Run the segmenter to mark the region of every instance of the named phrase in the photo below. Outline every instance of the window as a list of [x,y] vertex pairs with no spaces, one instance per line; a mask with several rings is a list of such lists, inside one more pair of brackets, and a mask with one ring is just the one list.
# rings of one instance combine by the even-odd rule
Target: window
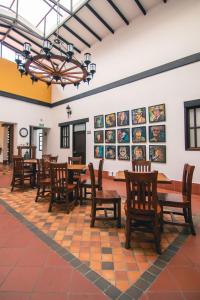
[[200,150],[200,100],[196,100],[192,101],[188,101],[184,103],[185,111],[185,149],[188,150]]
[[61,143],[60,144],[60,148],[70,148],[70,143],[69,138],[70,140],[70,134],[69,129],[70,131],[69,125],[65,126],[61,126],[60,129],[60,139]]
[[39,151],[42,151],[43,149],[43,133],[39,133]]

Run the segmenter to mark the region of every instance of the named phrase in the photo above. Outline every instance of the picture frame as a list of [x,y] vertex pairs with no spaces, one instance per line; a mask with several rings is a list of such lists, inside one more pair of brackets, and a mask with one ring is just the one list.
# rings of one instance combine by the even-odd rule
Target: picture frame
[[131,150],[132,154],[132,160],[135,161],[139,161],[146,160],[146,145],[132,145],[132,150],[131,148],[132,152]]
[[152,126],[149,126],[149,142],[151,143],[155,143],[166,142],[166,132],[165,125],[156,125]]
[[117,142],[120,143],[130,143],[130,128],[124,128],[120,129],[117,129]]
[[105,158],[104,157],[104,146],[102,145],[94,145],[94,158],[101,159]]
[[141,126],[139,127],[133,127],[132,130],[132,143],[145,143],[146,141],[146,126]]
[[94,128],[96,129],[100,128],[104,128],[104,115],[97,115],[99,116],[94,116]]
[[134,109],[131,111],[132,121],[132,125],[143,124],[147,123],[146,122],[146,108],[144,107],[140,108]]
[[121,160],[130,161],[130,146],[129,146],[122,145],[118,146],[118,160]]
[[102,130],[97,130],[99,131],[94,131],[94,141],[95,145],[97,143],[104,143],[104,131]]
[[108,129],[110,130],[105,130],[105,143],[109,143],[114,144],[116,143],[116,132],[115,128],[114,130],[112,129]]
[[166,163],[166,145],[149,145],[149,160],[152,162],[162,163]]
[[116,146],[110,145],[106,146],[105,147],[105,157],[106,159],[115,160],[116,158]]
[[156,105],[148,107],[149,118],[149,122],[151,123],[160,122],[166,121],[166,115],[165,104],[160,104]]
[[117,112],[117,126],[128,126],[129,124],[129,112],[128,110],[126,111]]
[[108,128],[112,127],[116,127],[116,113],[111,113],[106,115],[105,116],[105,127]]

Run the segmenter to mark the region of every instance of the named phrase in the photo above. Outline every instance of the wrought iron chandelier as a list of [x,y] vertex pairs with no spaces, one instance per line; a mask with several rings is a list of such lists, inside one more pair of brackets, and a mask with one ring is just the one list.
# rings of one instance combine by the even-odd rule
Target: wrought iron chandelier
[[[91,62],[91,53],[84,53],[84,60],[80,62],[75,58],[74,53],[74,46],[70,43],[66,45],[64,42],[59,39],[59,1],[57,7],[57,26],[56,37],[52,44],[51,41],[44,39],[43,43],[43,47],[40,54],[33,56],[31,54],[31,44],[25,41],[22,53],[16,53],[15,60],[18,69],[21,75],[29,75],[33,83],[39,80],[45,82],[49,86],[52,84],[60,84],[64,88],[67,84],[72,84],[78,88],[79,84],[82,82],[86,82],[89,84],[91,80],[96,72],[96,64]],[[57,49],[59,48],[59,54],[54,54],[51,52],[53,45],[56,45]]]

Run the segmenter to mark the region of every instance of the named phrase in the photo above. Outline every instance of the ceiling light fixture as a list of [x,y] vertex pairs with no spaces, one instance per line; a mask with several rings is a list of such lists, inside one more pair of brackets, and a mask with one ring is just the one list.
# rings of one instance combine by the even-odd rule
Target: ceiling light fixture
[[[64,42],[59,39],[59,1],[57,4],[57,25],[56,38],[52,44],[51,41],[45,39],[43,42],[43,47],[40,54],[33,56],[31,54],[31,44],[27,42],[24,43],[22,54],[16,52],[15,61],[17,64],[18,69],[21,75],[29,75],[33,83],[39,80],[45,82],[49,86],[52,84],[60,84],[64,88],[67,84],[72,84],[78,88],[81,82],[86,82],[89,84],[91,80],[96,72],[96,64],[91,62],[91,53],[84,53],[84,60],[80,62],[75,58],[74,53],[74,46],[70,43],[66,45]],[[51,51],[54,44],[59,50],[59,54],[53,54]]]

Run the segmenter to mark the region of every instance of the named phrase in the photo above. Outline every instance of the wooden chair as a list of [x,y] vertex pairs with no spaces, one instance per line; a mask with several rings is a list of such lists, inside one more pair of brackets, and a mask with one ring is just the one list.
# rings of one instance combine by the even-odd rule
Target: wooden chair
[[51,156],[50,158],[50,162],[53,163],[57,163],[58,157],[59,156]]
[[51,154],[43,154],[42,157],[42,159],[50,161],[51,157]]
[[[180,194],[170,193],[158,193],[158,196],[159,202],[161,206],[162,211],[162,215],[165,214],[170,214],[171,216],[172,221],[168,221],[163,219],[163,216],[162,219],[162,223],[189,227],[193,235],[196,235],[192,217],[192,208],[191,204],[192,188],[192,183],[193,173],[195,168],[196,167],[185,163],[183,171],[182,184],[182,192],[180,196]],[[174,215],[179,215],[184,216],[185,223],[176,221]],[[165,206],[171,209],[170,211],[164,210]],[[183,211],[177,211],[177,208],[181,209]],[[175,209],[174,211],[173,209],[174,207]]]
[[72,208],[74,207],[77,202],[77,185],[68,183],[68,164],[66,163],[52,163],[50,164],[51,184],[51,199],[48,212],[49,211],[50,213],[52,209],[52,205],[55,203],[64,203],[66,206],[67,213],[69,213]]
[[140,161],[132,161],[132,171],[135,172],[151,172],[151,162],[149,161],[142,160]]
[[[116,191],[112,190],[96,190],[95,178],[93,164],[91,163],[88,165],[90,174],[92,191],[92,201],[91,218],[91,222],[90,227],[94,227],[95,221],[98,220],[116,220],[118,225],[116,226],[121,227],[121,198]],[[101,211],[103,210],[105,214],[105,217],[97,216],[96,217],[96,213],[97,211]],[[107,216],[107,211],[113,211],[113,216],[111,217]],[[105,205],[109,205],[110,206],[105,206]]]
[[44,197],[46,192],[49,193],[50,193],[51,180],[50,175],[50,162],[47,160],[42,159],[38,159],[37,162],[37,193],[36,197],[35,202],[37,202],[39,197]]
[[81,164],[82,162],[82,157],[80,156],[76,156],[78,157],[68,157],[68,163],[71,164]]
[[131,231],[141,231],[152,232],[155,239],[156,249],[158,253],[161,253],[160,243],[161,237],[161,209],[159,204],[157,200],[157,177],[158,173],[157,171],[146,173],[125,171],[126,184],[127,200],[124,207],[126,216],[125,235],[126,239],[125,244],[125,248],[130,248],[131,236]]
[[[81,181],[80,182],[80,204],[82,204],[84,198],[85,199],[87,200],[87,195],[91,195],[92,194],[91,189],[92,187],[91,180],[89,177],[88,179],[84,179]],[[95,188],[99,190],[99,191],[102,190],[102,178],[103,168],[104,160],[102,159],[99,161],[98,176],[99,177],[95,178]],[[84,190],[84,194],[83,196],[83,192]],[[87,190],[90,189],[90,191]]]
[[13,191],[14,187],[20,187],[24,189],[24,184],[26,180],[30,180],[30,184],[33,188],[34,176],[34,172],[33,174],[32,170],[26,170],[24,167],[24,160],[22,157],[18,156],[13,156],[13,173],[11,185],[11,191]]

